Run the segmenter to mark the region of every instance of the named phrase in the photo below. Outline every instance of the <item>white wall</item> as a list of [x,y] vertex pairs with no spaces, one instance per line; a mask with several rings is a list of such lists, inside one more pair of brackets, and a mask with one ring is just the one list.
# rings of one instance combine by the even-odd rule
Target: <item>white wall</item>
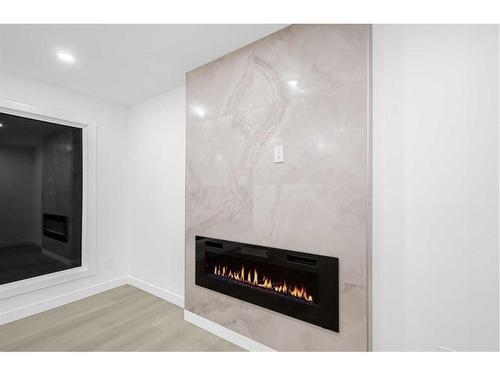
[[[126,108],[86,97],[61,89],[15,75],[4,71],[0,71],[0,99],[42,108],[46,111],[60,114],[70,120],[85,123],[98,124],[97,141],[97,274],[85,278],[0,301],[0,322],[3,314],[10,314],[15,310],[50,300],[63,295],[105,283],[116,278],[125,276],[127,272],[127,203],[128,121],[128,112]],[[112,267],[108,269],[104,266],[107,260],[111,261]],[[50,306],[49,302],[44,306]]]
[[162,289],[163,293],[171,294],[175,302],[182,303],[184,296],[184,222],[185,202],[184,198],[185,164],[185,86],[181,86],[166,93],[131,108],[130,115],[129,176],[129,223],[130,269],[131,276]]
[[498,235],[499,113],[499,75],[499,35],[497,26],[376,26],[373,31],[374,162],[373,275],[373,350],[418,350],[435,351],[439,345],[455,350],[498,350],[498,260],[499,250]]

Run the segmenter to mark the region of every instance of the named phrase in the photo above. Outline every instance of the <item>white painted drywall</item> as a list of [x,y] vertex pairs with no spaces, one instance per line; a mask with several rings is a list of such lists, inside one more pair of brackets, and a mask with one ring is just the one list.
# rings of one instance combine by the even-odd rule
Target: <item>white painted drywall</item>
[[184,224],[185,202],[184,198],[185,164],[185,86],[183,85],[164,94],[132,107],[130,111],[129,178],[129,222],[130,272],[131,276],[183,298],[184,294]]
[[498,238],[499,112],[499,32],[497,26],[375,25],[373,29],[373,149],[374,153],[373,168],[373,350],[416,350],[435,351],[440,346],[459,351],[498,350],[498,281],[499,247]]
[[[0,99],[4,102],[16,102],[18,106],[23,104],[30,108],[35,107],[42,108],[46,112],[58,113],[64,118],[83,123],[97,124],[97,241],[97,271],[96,275],[6,299],[0,301],[0,321],[1,314],[52,299],[82,289],[87,289],[97,285],[102,289],[103,283],[127,275],[127,203],[128,121],[128,110],[124,107],[76,94],[72,92],[35,81],[4,71],[0,71]],[[108,259],[112,264],[111,269],[106,269],[105,264]]]

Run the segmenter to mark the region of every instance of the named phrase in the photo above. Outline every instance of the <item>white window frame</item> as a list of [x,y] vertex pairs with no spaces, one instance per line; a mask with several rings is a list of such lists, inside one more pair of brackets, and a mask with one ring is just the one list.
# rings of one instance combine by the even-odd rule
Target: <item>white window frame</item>
[[12,282],[0,286],[0,300],[5,299],[79,279],[96,274],[96,218],[97,210],[96,201],[96,166],[97,124],[86,124],[66,118],[66,115],[50,112],[37,107],[11,101],[0,100],[0,112],[13,115],[29,118],[82,129],[82,162],[83,166],[82,173],[82,261],[81,266],[61,271]]

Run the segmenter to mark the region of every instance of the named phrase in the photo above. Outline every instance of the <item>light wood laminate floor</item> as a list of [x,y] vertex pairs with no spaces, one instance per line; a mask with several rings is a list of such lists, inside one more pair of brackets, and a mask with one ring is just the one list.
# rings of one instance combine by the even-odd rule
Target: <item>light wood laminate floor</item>
[[183,317],[183,310],[179,307],[129,285],[125,285],[33,316],[0,326],[0,351],[242,351],[242,349],[208,332],[185,321]]

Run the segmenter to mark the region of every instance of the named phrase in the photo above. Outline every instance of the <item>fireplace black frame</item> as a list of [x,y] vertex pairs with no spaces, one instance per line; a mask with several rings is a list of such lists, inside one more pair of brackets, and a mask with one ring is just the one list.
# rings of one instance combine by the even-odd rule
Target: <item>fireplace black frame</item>
[[[195,284],[202,287],[284,314],[339,333],[339,258],[304,253],[287,250],[199,236],[196,236],[196,265]],[[279,296],[259,288],[214,277],[211,271],[205,269],[207,252],[219,254],[225,254],[238,258],[252,260],[314,273],[318,275],[318,303],[309,303]]]

